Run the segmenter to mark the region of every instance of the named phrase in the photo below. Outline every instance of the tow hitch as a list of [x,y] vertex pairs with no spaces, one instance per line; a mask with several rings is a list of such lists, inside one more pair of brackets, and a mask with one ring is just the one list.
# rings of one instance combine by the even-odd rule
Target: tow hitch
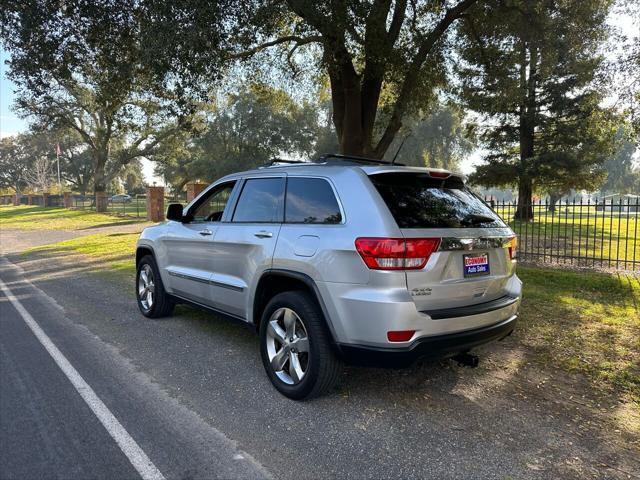
[[476,368],[479,363],[479,356],[475,355],[468,352],[464,352],[458,354],[451,359],[455,361],[461,366],[466,366],[472,368]]

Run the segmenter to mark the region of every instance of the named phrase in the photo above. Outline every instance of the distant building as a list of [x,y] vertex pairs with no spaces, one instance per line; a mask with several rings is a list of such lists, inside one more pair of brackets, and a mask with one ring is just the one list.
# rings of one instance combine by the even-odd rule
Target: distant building
[[596,208],[597,211],[614,212],[626,213],[627,212],[636,212],[640,211],[640,196],[632,194],[619,194],[606,195],[599,199]]

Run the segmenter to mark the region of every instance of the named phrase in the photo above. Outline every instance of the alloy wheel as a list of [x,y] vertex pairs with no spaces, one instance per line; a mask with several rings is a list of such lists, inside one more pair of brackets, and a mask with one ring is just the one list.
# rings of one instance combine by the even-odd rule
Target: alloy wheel
[[307,331],[301,319],[292,309],[284,307],[278,309],[271,315],[267,328],[266,342],[267,352],[271,367],[278,378],[283,382],[289,385],[296,385],[302,381],[307,372],[309,364],[309,341]]
[[144,264],[140,271],[138,281],[138,295],[141,305],[145,310],[149,310],[153,307],[155,290],[153,271],[149,264]]

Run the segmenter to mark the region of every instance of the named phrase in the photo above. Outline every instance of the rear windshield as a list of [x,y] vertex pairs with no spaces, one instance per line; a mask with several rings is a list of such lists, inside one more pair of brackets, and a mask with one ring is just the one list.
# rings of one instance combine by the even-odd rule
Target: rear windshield
[[369,177],[386,203],[400,228],[458,228],[481,227],[505,227],[504,221],[463,184],[462,180],[457,177],[442,179],[433,178],[426,174],[406,173],[387,173],[385,174],[374,174]]

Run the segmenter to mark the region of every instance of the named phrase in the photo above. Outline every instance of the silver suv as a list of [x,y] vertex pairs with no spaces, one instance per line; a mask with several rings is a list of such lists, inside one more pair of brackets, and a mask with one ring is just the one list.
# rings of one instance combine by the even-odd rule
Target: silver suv
[[170,315],[176,303],[189,303],[247,322],[259,331],[262,362],[273,385],[286,396],[299,400],[321,394],[334,385],[342,362],[402,366],[424,357],[450,357],[510,334],[515,325],[521,294],[521,283],[515,273],[516,234],[485,203],[465,187],[462,176],[447,171],[394,165],[360,158],[331,155],[312,163],[277,162],[270,166],[227,176],[215,182],[184,208],[179,204],[168,205],[167,222],[144,229],[137,245],[136,293],[141,314],[152,318]]

